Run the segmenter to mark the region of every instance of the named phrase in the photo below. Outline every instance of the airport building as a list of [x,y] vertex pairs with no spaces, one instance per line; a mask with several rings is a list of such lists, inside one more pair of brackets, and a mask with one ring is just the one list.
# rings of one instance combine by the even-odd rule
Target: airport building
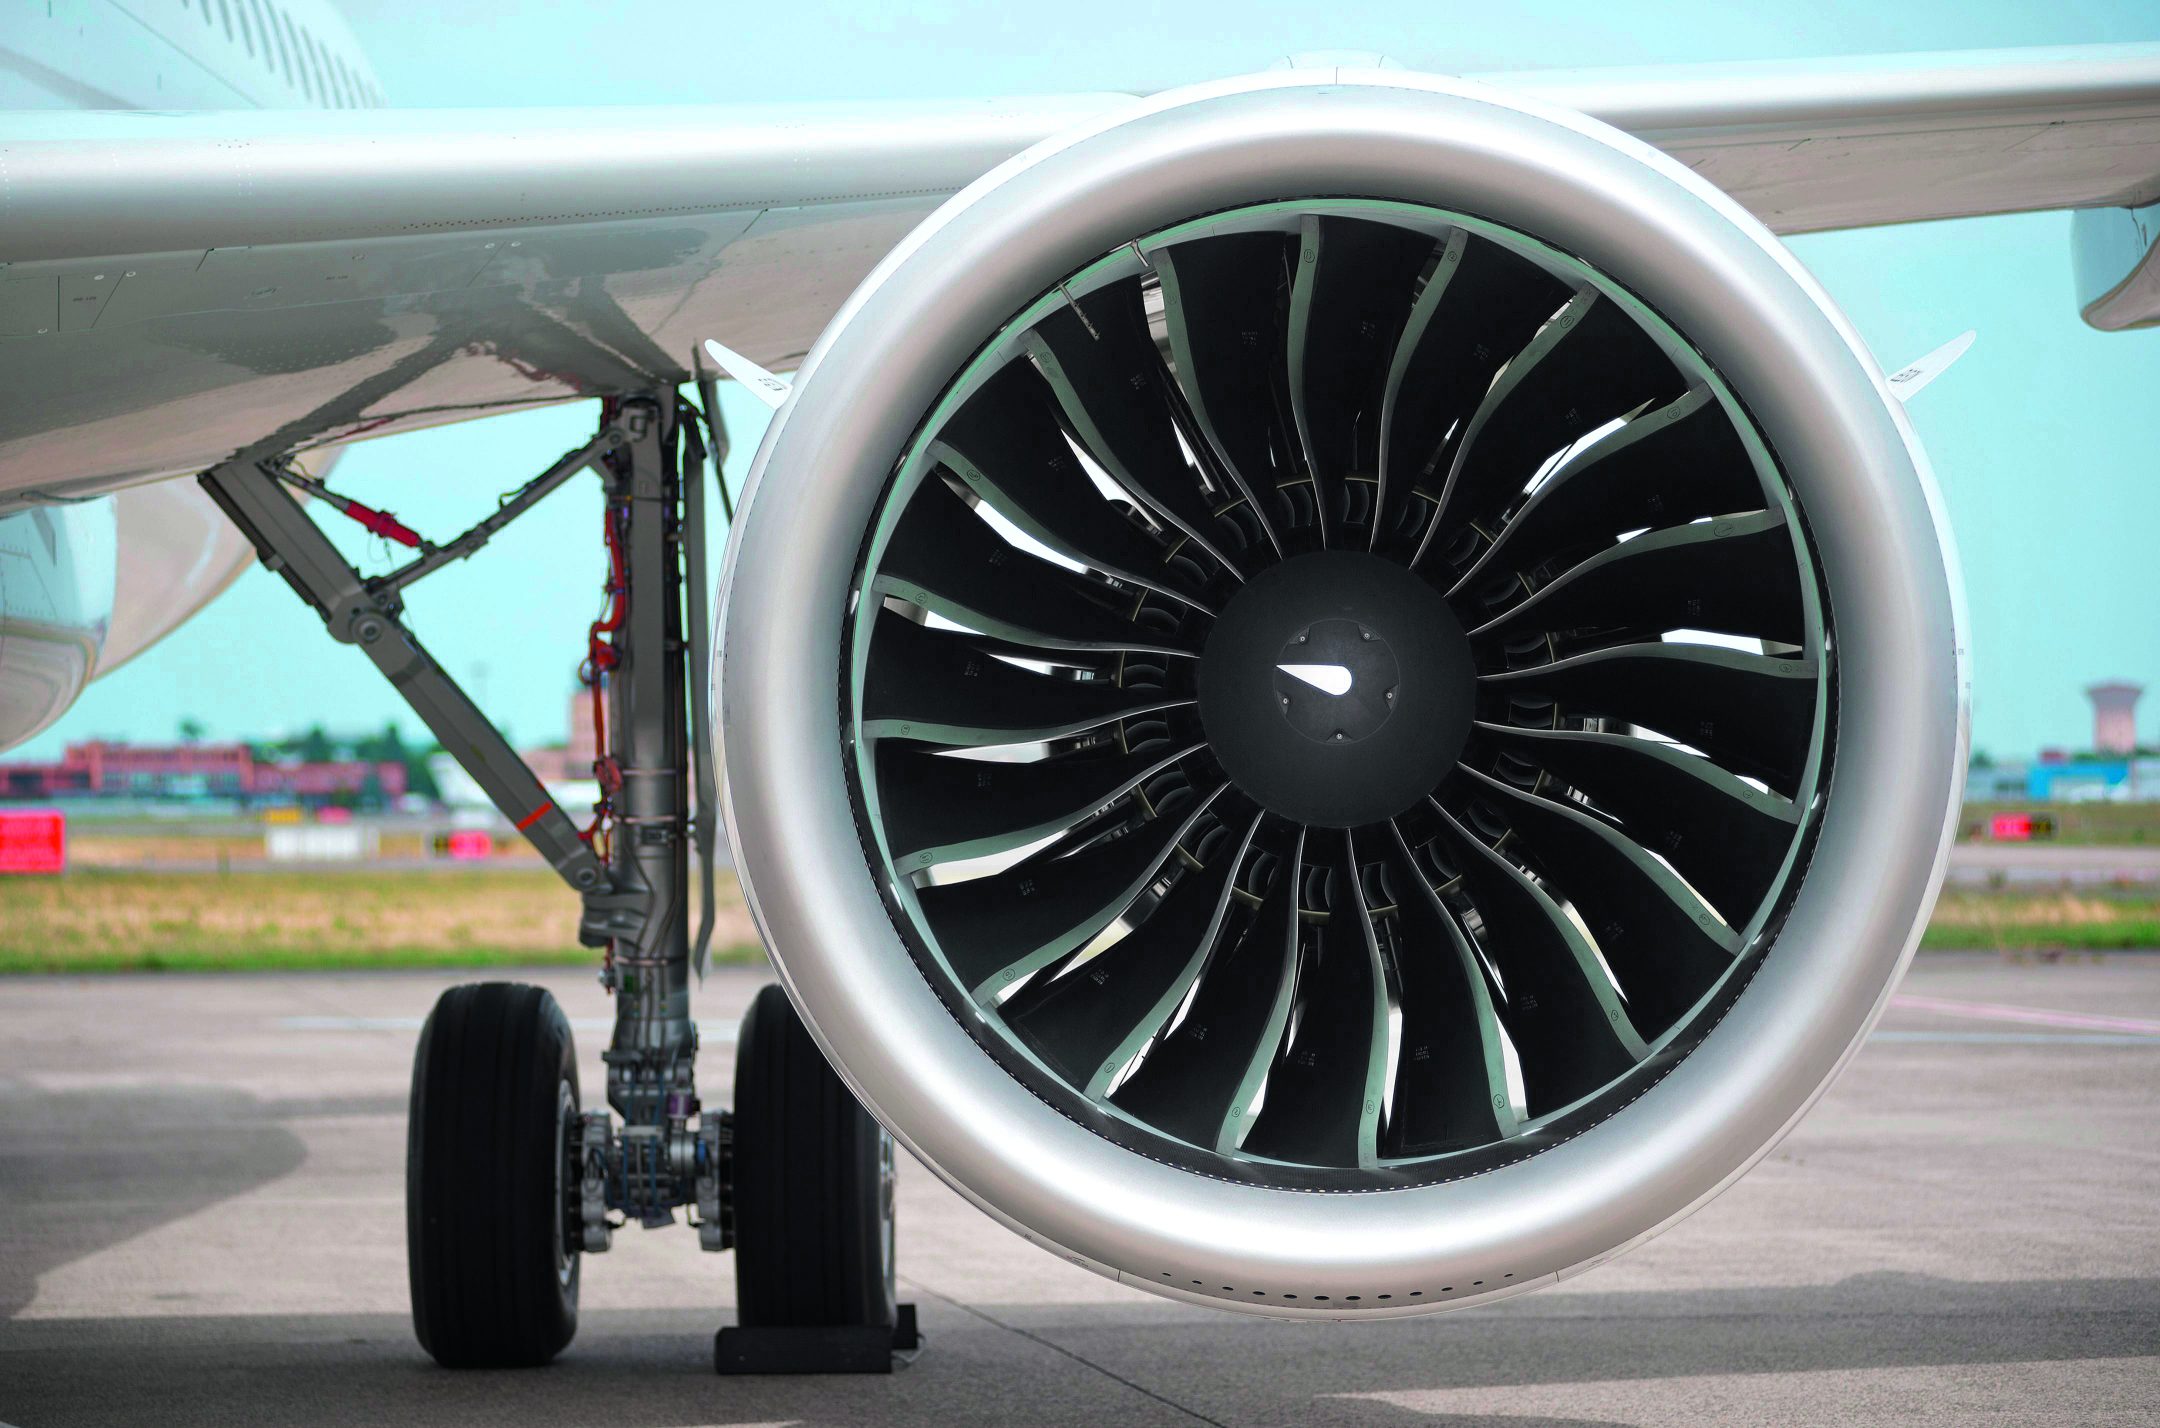
[[316,804],[346,799],[393,801],[407,792],[407,769],[397,761],[334,760],[310,762],[263,759],[245,744],[141,745],[95,740],[68,745],[59,761],[0,763],[0,800],[48,802],[84,799],[220,799],[247,803]]

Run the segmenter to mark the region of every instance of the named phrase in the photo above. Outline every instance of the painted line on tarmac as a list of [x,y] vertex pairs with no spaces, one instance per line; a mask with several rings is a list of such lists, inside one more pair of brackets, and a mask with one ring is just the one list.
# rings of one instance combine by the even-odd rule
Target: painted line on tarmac
[[[419,1016],[388,1016],[378,1017],[319,1015],[298,1015],[277,1018],[275,1024],[279,1030],[345,1032],[418,1032],[426,1020]],[[733,1022],[699,1022],[698,1026],[700,1041],[733,1044],[737,1040],[738,1028]],[[606,1018],[576,1018],[569,1021],[572,1031],[583,1033],[613,1031],[614,1021]]]
[[[2048,1033],[2044,1030],[1877,1030],[1867,1041],[1885,1041],[1913,1046],[2160,1046],[2160,1033]],[[352,1018],[348,1015],[294,1015],[276,1020],[278,1030],[389,1030],[415,1034],[427,1018]],[[738,1028],[731,1022],[698,1022],[698,1040],[733,1047]],[[571,1018],[570,1029],[582,1034],[607,1033],[617,1025],[606,1018]]]
[[[1888,1043],[1925,1044],[2016,1045],[2160,1046],[2160,1024],[2142,1023],[2155,1027],[2152,1032],[2050,1032],[1876,1030],[1869,1040]],[[373,1032],[417,1033],[425,1023],[421,1016],[292,1015],[275,1019],[278,1030],[358,1033]],[[699,1036],[702,1043],[733,1045],[738,1039],[738,1026],[729,1022],[699,1022]],[[585,1034],[612,1032],[614,1022],[605,1018],[578,1018],[569,1022],[574,1031]],[[1906,1005],[1908,999],[1900,998],[1897,1005]]]
[[1896,1008],[1983,1020],[2000,1021],[2093,1031],[2160,1037],[2160,1021],[2096,1014],[2080,1013],[2007,1004],[1965,1001],[1914,994],[1901,993],[1893,997],[1891,1005]]

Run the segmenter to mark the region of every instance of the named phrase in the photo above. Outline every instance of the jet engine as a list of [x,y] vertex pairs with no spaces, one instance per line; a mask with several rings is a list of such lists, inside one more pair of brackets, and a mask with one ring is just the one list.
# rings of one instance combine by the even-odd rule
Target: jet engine
[[1646,1238],[1733,1182],[1792,1126],[1858,1046],[1898,979],[1937,889],[1965,766],[1967,685],[1956,579],[1925,461],[1875,362],[1803,269],[1749,213],[1652,148],[1581,116],[1449,80],[1307,71],[1187,90],[1018,156],[943,206],[863,283],[806,359],[760,450],[728,570],[718,671],[732,840],[745,888],[790,993],[845,1082],[920,1160],[1000,1221],[1070,1261],[1164,1295],[1273,1315],[1376,1317],[1444,1309],[1556,1282]]

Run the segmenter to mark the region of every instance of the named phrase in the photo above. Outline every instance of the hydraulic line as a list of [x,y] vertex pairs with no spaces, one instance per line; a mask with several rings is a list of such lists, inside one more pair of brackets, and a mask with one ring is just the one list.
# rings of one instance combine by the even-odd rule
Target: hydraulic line
[[294,470],[289,465],[278,473],[285,482],[307,492],[376,535],[410,548],[419,549],[426,545],[422,537],[389,512],[376,509],[332,490],[320,481]]

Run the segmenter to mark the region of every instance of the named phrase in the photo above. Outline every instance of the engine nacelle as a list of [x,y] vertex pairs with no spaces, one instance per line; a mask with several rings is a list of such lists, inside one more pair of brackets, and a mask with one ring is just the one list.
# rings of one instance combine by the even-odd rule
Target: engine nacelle
[[21,742],[44,730],[72,704],[97,670],[114,612],[116,549],[114,501],[107,498],[73,505],[33,508],[0,518],[0,750]]
[[1555,1282],[1655,1233],[1744,1173],[1806,1109],[1860,1042],[1895,984],[1937,889],[1964,770],[1967,685],[1954,574],[1924,461],[1875,364],[1802,268],[1742,209],[1654,150],[1592,121],[1460,83],[1378,72],[1353,79],[1296,72],[1185,91],[1012,160],[943,207],[868,278],[808,357],[758,456],[726,586],[719,678],[733,845],[749,899],[795,1001],[846,1082],[915,1155],[995,1217],[1059,1255],[1145,1289],[1244,1311],[1353,1318],[1437,1310]]

